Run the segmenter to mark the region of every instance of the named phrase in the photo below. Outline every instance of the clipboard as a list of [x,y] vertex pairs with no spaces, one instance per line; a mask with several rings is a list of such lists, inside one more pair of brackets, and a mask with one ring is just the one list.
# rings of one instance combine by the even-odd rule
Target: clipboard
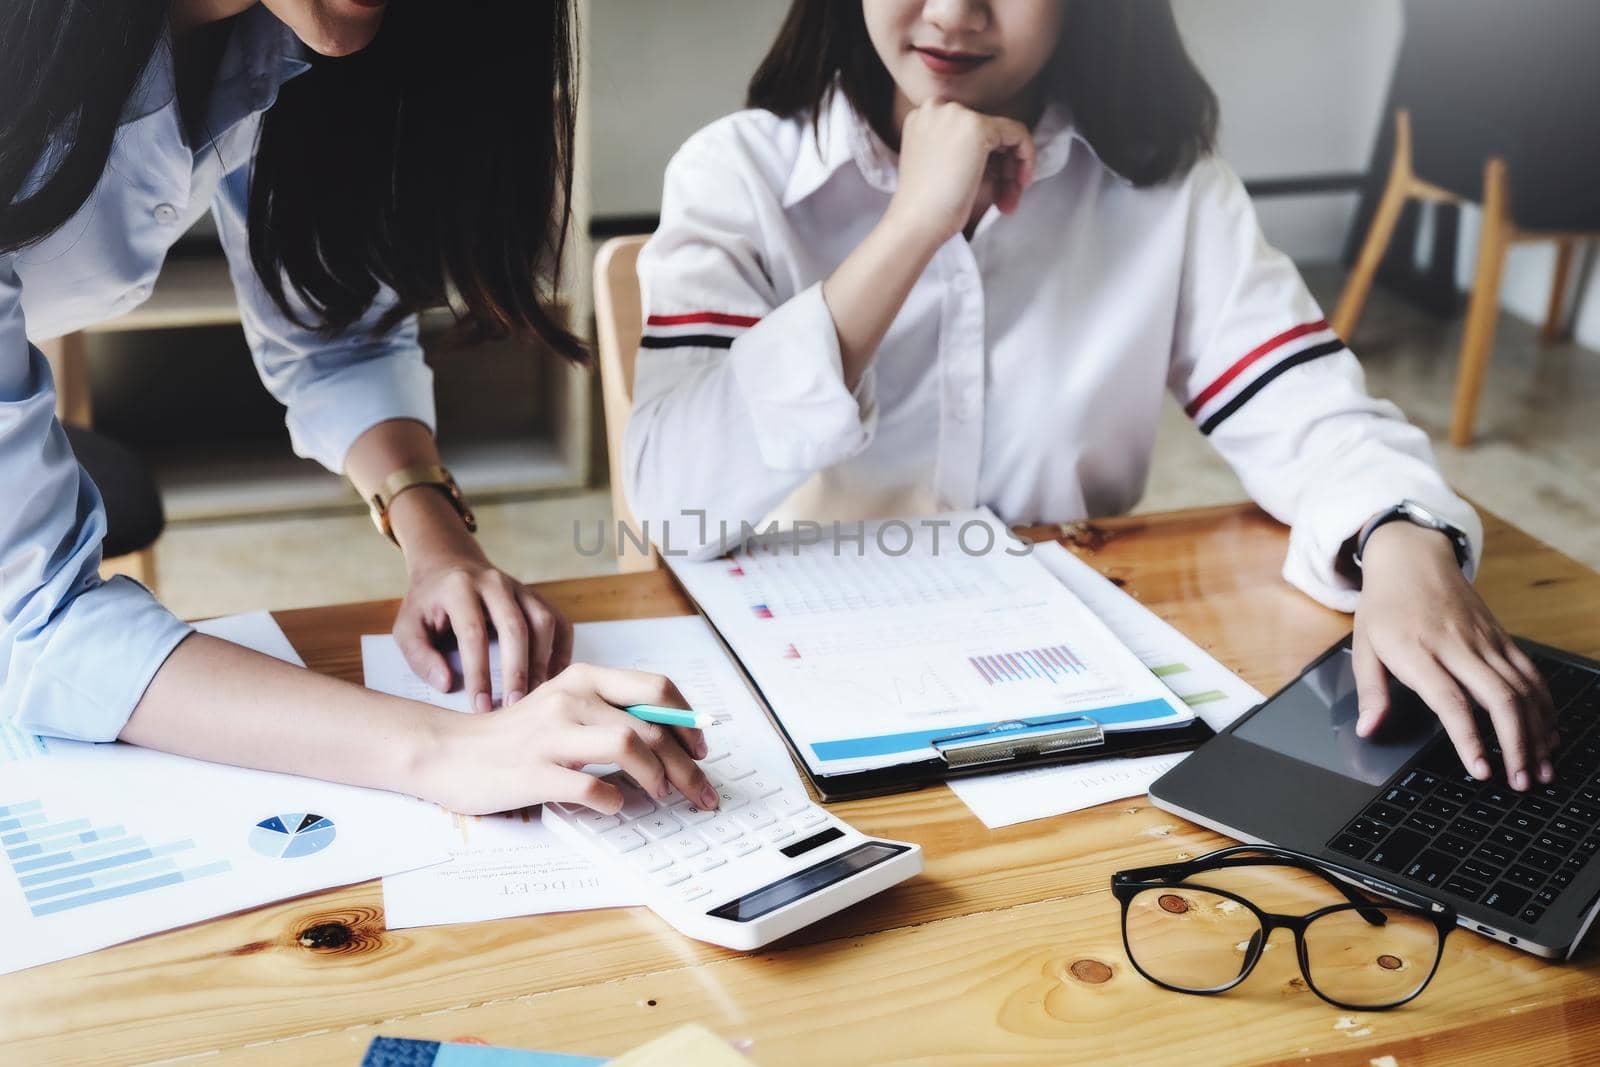
[[1193,750],[1215,734],[1198,716],[1182,726],[1106,733],[1097,721],[1082,715],[1065,715],[1050,719],[1008,720],[980,729],[956,730],[934,741],[932,754],[926,759],[910,761],[883,768],[832,774],[814,773],[784,722],[720,628],[670,568],[666,568],[676,585],[707,625],[761,709],[782,738],[793,762],[824,803],[913,791],[957,777],[1030,767],[1111,758],[1127,758]]

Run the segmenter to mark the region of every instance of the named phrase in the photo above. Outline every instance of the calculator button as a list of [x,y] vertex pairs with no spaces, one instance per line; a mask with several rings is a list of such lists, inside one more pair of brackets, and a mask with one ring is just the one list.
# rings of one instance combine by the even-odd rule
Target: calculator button
[[827,821],[827,815],[819,809],[813,807],[798,817],[796,821],[801,827],[812,827],[823,823]]
[[730,755],[730,751],[725,748],[713,748],[704,759],[700,761],[701,765],[715,763],[724,760]]
[[714,844],[723,844],[734,840],[742,836],[743,832],[742,828],[731,818],[716,818],[697,827],[697,831],[707,840]]
[[775,820],[765,809],[759,806],[750,806],[742,809],[734,813],[734,817],[744,826],[751,829],[762,829],[772,825]]
[[626,854],[646,845],[646,839],[635,831],[628,828],[619,828],[600,835],[599,840],[618,853]]
[[781,791],[782,787],[781,783],[775,781],[764,775],[759,774],[740,783],[742,788],[751,796],[757,799],[769,797]]
[[620,813],[626,819],[637,819],[656,811],[656,805],[644,791],[628,777],[620,772],[607,776],[604,780],[618,788],[622,794],[624,803]]
[[726,784],[718,784],[717,791],[720,801],[720,810],[725,812],[732,811],[745,805],[750,798],[739,788]]
[[691,866],[697,871],[703,873],[720,867],[726,864],[726,858],[714,852],[708,852],[691,861]]
[[707,809],[691,803],[686,804],[680,804],[672,809],[671,814],[679,819],[691,825],[702,824],[717,817],[718,811]]
[[590,833],[599,834],[616,828],[621,825],[621,820],[614,816],[579,807],[571,807],[570,812],[570,819],[573,824]]
[[665,846],[671,854],[679,858],[689,858],[704,853],[707,849],[705,842],[692,833],[682,833],[665,841]]
[[689,871],[682,867],[676,866],[670,866],[655,873],[654,877],[657,882],[666,886],[672,886],[687,881],[691,876]]
[[673,862],[673,857],[662,848],[652,846],[634,853],[631,861],[648,873],[660,871],[670,866]]
[[685,901],[693,901],[709,895],[711,891],[708,887],[698,884],[691,884],[680,891],[681,899]]
[[720,777],[722,781],[731,781],[745,778],[755,773],[755,767],[741,760],[733,758],[721,762],[713,769],[716,775]]
[[745,856],[760,850],[760,844],[750,839],[744,838],[733,842],[729,847],[733,854],[737,857]]
[[783,815],[792,816],[806,809],[811,806],[808,800],[791,791],[782,791],[768,805],[776,811]]
[[658,812],[654,814],[638,820],[632,825],[652,840],[661,841],[683,830],[683,824],[666,812]]
[[764,835],[767,841],[773,843],[777,843],[788,839],[794,836],[794,830],[786,824],[777,824],[766,831]]

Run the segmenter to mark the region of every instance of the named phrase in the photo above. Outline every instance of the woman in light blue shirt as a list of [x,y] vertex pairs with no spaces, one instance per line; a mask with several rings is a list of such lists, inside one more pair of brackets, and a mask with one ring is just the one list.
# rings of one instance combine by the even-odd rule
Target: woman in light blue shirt
[[[659,794],[670,783],[714,807],[715,796],[689,756],[704,754],[700,735],[641,724],[615,705],[683,701],[664,677],[581,666],[570,667],[571,626],[488,561],[472,537],[445,477],[409,473],[437,466],[430,375],[417,342],[416,312],[449,305],[464,337],[532,337],[575,359],[582,348],[539,304],[565,238],[572,141],[571,25],[567,2],[456,4],[435,0],[251,0],[127,0],[99,5],[7,0],[0,21],[0,385],[0,721],[31,732],[80,739],[125,741],[213,760],[409,792],[470,812],[497,811],[555,798],[615,810],[621,795],[575,768],[618,761]],[[454,633],[474,703],[488,709],[488,633],[501,639],[507,707],[490,715],[465,716],[368,692],[193,633],[134,581],[98,578],[105,511],[56,420],[49,367],[30,339],[47,339],[128,310],[148,296],[170,245],[209,207],[215,218],[261,380],[284,405],[294,450],[350,477],[364,497],[395,490],[386,515],[411,577],[395,630],[414,670],[442,689],[452,681],[433,639]]]

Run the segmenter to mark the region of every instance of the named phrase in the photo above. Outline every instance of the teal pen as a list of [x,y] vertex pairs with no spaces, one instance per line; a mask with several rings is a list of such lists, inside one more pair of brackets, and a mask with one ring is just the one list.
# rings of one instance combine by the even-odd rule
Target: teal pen
[[663,725],[705,729],[715,725],[716,721],[713,717],[679,709],[649,704],[627,705],[623,710],[641,720]]

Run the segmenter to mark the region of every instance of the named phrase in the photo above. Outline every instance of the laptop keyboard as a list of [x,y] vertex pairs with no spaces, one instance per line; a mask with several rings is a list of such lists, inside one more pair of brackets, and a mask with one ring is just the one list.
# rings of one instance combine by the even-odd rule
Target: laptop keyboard
[[[1511,790],[1501,774],[1481,783],[1465,771],[1447,736],[1442,733],[1327,845],[1333,850],[1388,871],[1434,892],[1481,905],[1526,923],[1536,923],[1600,848],[1600,674],[1534,655],[1535,662],[1547,679],[1558,715],[1561,742],[1553,760],[1557,776],[1548,786],[1535,783],[1524,794]],[[1499,747],[1490,732],[1484,736],[1493,764],[1498,764]]]

